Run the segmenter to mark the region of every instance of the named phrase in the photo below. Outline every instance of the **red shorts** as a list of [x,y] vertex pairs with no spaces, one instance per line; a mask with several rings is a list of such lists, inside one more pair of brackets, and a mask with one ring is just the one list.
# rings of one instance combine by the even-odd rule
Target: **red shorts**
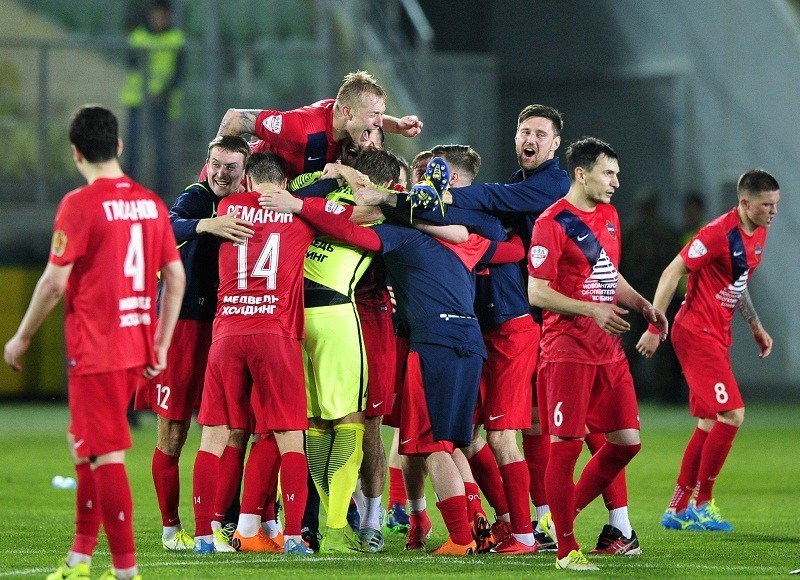
[[136,390],[135,409],[151,409],[160,416],[175,421],[185,421],[190,419],[194,410],[199,408],[203,387],[207,360],[212,338],[212,322],[189,320],[178,320],[175,329],[167,357],[168,367],[154,379],[146,382]]
[[396,341],[392,319],[391,310],[376,313],[372,311],[364,313],[360,308],[359,312],[368,365],[368,377],[367,400],[365,415],[369,418],[385,415],[391,411],[395,383],[396,365]]
[[213,342],[210,350],[203,397],[198,422],[203,425],[227,425],[231,428],[244,429],[256,433],[271,431],[307,430],[305,379],[300,340],[262,333],[253,335],[227,336]]
[[728,347],[706,337],[692,332],[681,325],[675,325],[672,329],[672,343],[689,388],[690,409],[692,416],[699,418],[716,419],[718,413],[744,407],[744,402],[732,369]]
[[479,407],[476,411],[477,423],[483,424],[487,430],[517,430],[531,427],[532,390],[533,373],[538,353],[540,328],[529,315],[505,321],[499,328],[483,335],[488,357],[483,367],[480,392]]
[[129,449],[132,444],[126,413],[132,396],[136,388],[143,382],[143,366],[129,369],[97,374],[68,376],[68,396],[71,422],[68,430],[73,436],[75,441],[74,450],[78,457],[84,458],[95,457],[116,451]]
[[624,429],[639,429],[638,404],[627,360],[600,365],[593,365],[568,362],[542,362],[539,371],[539,380],[545,390],[546,405],[540,407],[540,418],[543,425],[551,435],[564,438],[583,438],[587,431],[594,433],[608,433]]
[[390,409],[392,410],[383,417],[383,424],[389,426],[397,428],[400,426],[400,420],[403,390],[403,386],[405,379],[409,350],[409,338],[395,337],[395,343],[396,357],[394,394]]
[[534,369],[532,375],[532,407],[536,408],[540,406],[542,401],[539,397],[538,380],[537,380],[540,363],[541,341],[541,324],[534,320],[534,324],[537,330],[537,336],[538,336],[535,355],[534,356]]
[[400,402],[401,408],[399,431],[399,441],[398,452],[403,455],[425,455],[436,452],[443,451],[452,454],[455,448],[452,442],[448,440],[434,441],[424,388],[419,353],[412,351],[408,355],[402,398]]

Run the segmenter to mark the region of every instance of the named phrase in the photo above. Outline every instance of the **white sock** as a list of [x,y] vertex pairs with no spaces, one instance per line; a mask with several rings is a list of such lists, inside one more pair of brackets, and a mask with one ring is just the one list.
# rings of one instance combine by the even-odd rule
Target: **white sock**
[[214,539],[213,535],[203,535],[199,536],[194,536],[195,541],[199,539],[202,540],[207,543],[213,543]]
[[275,538],[280,532],[280,530],[276,521],[277,520],[271,520],[267,521],[263,521],[261,524],[263,530],[269,538]]
[[533,533],[529,533],[521,534],[513,533],[514,538],[519,542],[524,544],[527,546],[531,546],[535,543],[535,539]]
[[362,522],[367,516],[367,498],[363,492],[362,487],[361,478],[359,477],[356,483],[355,489],[352,495],[359,517]]
[[211,523],[211,527],[212,531],[214,531],[222,529],[222,525],[220,521],[212,520]]
[[66,562],[67,566],[71,568],[75,567],[78,563],[82,562],[87,564],[87,565],[91,566],[92,556],[71,551],[69,551],[67,557]]
[[137,565],[129,568],[123,569],[114,569],[116,574],[116,578],[120,580],[128,580],[139,574]]
[[625,506],[620,508],[609,510],[609,524],[620,530],[625,537],[630,538],[632,533],[632,527],[629,518],[628,511],[628,507]]
[[360,527],[362,530],[367,528],[380,531],[381,527],[380,516],[382,496],[371,498],[365,496],[365,513],[361,516]]
[[541,521],[542,517],[550,511],[549,504],[545,504],[541,506],[535,506],[536,516],[537,521]]
[[418,513],[422,512],[426,510],[426,499],[424,495],[422,498],[416,499],[410,499],[410,497],[408,501],[409,509],[409,513]]
[[163,526],[163,535],[164,539],[169,540],[174,538],[175,534],[182,529],[180,526]]
[[237,526],[237,531],[244,537],[252,537],[256,535],[261,527],[261,516],[258,514],[250,514],[240,513]]

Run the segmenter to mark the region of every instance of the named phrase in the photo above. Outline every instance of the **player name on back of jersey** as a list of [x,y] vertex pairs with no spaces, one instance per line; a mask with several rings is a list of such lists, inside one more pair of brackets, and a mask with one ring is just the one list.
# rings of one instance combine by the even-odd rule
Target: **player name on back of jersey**
[[122,200],[106,200],[102,204],[106,217],[108,221],[115,221],[119,220],[136,221],[152,219],[156,219],[159,217],[157,205],[154,200],[150,199]]
[[[120,328],[132,327],[151,324],[151,317],[150,313],[151,303],[151,297],[147,296],[132,296],[119,299],[120,321]],[[127,312],[131,310],[141,310],[144,312]]]
[[256,315],[270,315],[275,314],[276,304],[280,299],[273,295],[266,294],[261,296],[235,295],[223,295],[222,300],[223,305],[220,310],[220,315],[224,316],[239,315],[249,316]]
[[293,213],[280,213],[269,210],[248,206],[232,205],[228,207],[228,214],[234,214],[239,218],[255,223],[293,223]]

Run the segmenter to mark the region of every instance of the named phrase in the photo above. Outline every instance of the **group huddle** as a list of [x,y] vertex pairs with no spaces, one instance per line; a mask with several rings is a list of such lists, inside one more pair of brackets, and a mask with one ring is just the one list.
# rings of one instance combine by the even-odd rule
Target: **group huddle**
[[[414,116],[385,116],[386,93],[367,72],[347,74],[336,97],[289,111],[230,109],[210,145],[200,181],[186,188],[169,212],[158,202],[159,233],[133,221],[108,264],[119,263],[118,283],[101,288],[119,299],[149,295],[156,269],[185,272],[185,293],[178,273],[161,278],[157,319],[120,329],[109,352],[137,340],[137,356],[99,370],[82,351],[86,341],[69,341],[88,327],[67,323],[72,442],[78,477],[78,513],[75,545],[53,578],[87,577],[101,519],[108,536],[116,578],[138,577],[132,539],[106,513],[105,502],[130,510],[130,500],[100,494],[100,466],[122,464],[131,437],[105,440],[111,425],[125,421],[125,399],[136,388],[136,407],[158,414],[158,442],[152,464],[166,550],[278,552],[289,554],[381,552],[386,529],[407,534],[406,549],[424,551],[430,531],[424,478],[429,475],[449,538],[431,554],[461,556],[486,552],[510,557],[555,551],[557,569],[595,570],[573,534],[576,514],[602,494],[610,516],[590,554],[636,556],[643,552],[629,519],[625,467],[640,450],[637,396],[619,336],[631,328],[625,317],[642,315],[650,324],[636,348],[646,358],[670,335],[690,389],[691,412],[699,421],[682,461],[675,493],[661,521],[665,528],[679,530],[732,530],[714,502],[712,489],[745,413],[729,360],[730,324],[736,309],[744,315],[765,358],[772,346],[747,293],[747,280],[759,263],[780,195],[777,181],[763,169],[747,170],[738,181],[738,205],[701,229],[665,270],[651,304],[620,275],[622,230],[611,198],[619,186],[620,161],[612,146],[587,136],[566,147],[567,172],[558,166],[563,118],[553,106],[528,105],[519,114],[514,141],[520,169],[505,183],[474,183],[481,156],[468,145],[441,145],[419,153],[410,164],[384,148],[384,131],[415,138],[424,125]],[[121,195],[153,196],[121,174],[104,183],[85,172],[89,185],[66,196],[57,216],[51,263],[72,270],[66,297],[78,316],[93,283],[90,244],[70,253],[72,241],[94,236],[107,225],[86,218],[88,205]],[[196,409],[203,432],[193,471],[194,536],[185,531],[180,518],[178,461]],[[36,293],[19,331],[6,346],[6,360],[14,366],[31,331]],[[102,429],[89,429],[100,411],[86,412],[84,388],[116,392],[104,400]],[[671,327],[664,313],[681,278],[688,275],[688,294]],[[574,484],[574,469],[585,441],[593,455]],[[380,425],[395,428],[388,465]],[[157,313],[155,304],[127,299],[130,308]],[[82,195],[82,221],[66,212]],[[389,522],[381,501],[389,473]],[[97,373],[113,374],[113,383],[96,381]],[[482,495],[495,514],[493,523],[484,511]],[[326,527],[319,527],[319,504],[326,515]],[[77,164],[84,144],[73,141]],[[148,382],[136,385],[143,366]]]

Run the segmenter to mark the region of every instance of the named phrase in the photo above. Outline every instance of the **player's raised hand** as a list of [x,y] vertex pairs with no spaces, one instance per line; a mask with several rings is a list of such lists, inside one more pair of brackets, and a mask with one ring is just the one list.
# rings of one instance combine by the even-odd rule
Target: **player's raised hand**
[[598,303],[593,304],[592,317],[601,329],[611,334],[622,334],[630,329],[630,324],[619,315],[628,314],[628,310],[614,304],[608,303]]
[[763,327],[759,323],[758,327],[752,329],[753,331],[753,336],[760,350],[759,359],[764,359],[771,353],[773,342],[772,338]]
[[303,204],[302,200],[294,196],[286,190],[277,190],[266,193],[262,193],[259,197],[259,203],[262,208],[271,210],[278,213],[298,213],[302,210]]
[[661,342],[660,335],[647,331],[645,331],[640,338],[636,346],[636,351],[646,358],[651,358],[657,349]]
[[30,346],[30,340],[22,338],[15,334],[6,344],[4,350],[4,356],[5,362],[9,365],[11,369],[18,372],[22,370],[21,364],[19,363],[19,359],[23,356]]
[[399,134],[408,137],[415,137],[421,133],[423,127],[423,123],[416,115],[410,115],[397,119],[397,130]]
[[226,214],[212,218],[203,219],[198,222],[197,233],[210,233],[214,235],[231,241],[235,243],[241,243],[252,236],[254,232],[251,228],[253,224],[246,220],[237,217],[233,214]]
[[355,194],[355,199],[356,205],[369,206],[376,206],[385,203],[391,203],[391,201],[394,196],[391,192],[378,190],[368,185],[358,189]]

